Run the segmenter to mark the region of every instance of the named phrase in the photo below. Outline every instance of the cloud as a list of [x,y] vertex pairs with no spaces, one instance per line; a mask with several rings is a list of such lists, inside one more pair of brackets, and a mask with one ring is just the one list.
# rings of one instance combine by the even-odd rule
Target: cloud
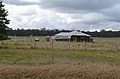
[[7,8],[9,12],[9,16],[8,17],[11,21],[9,27],[14,28],[39,28],[37,29],[44,27],[50,29],[71,29],[90,30],[94,30],[107,29],[120,30],[120,12],[119,7],[120,9],[120,1],[118,0],[4,0],[4,2],[6,5],[6,10]]
[[[79,14],[80,17],[76,19],[75,19],[69,16],[67,20],[65,20],[69,23],[74,22],[76,23],[77,21],[77,23],[79,22],[82,23],[80,22],[84,23],[82,22],[87,23],[98,23],[102,21],[106,21],[104,22],[111,21],[118,21],[119,23],[120,19],[120,18],[117,17],[120,17],[120,8],[119,10],[120,6],[120,1],[118,0],[68,0],[70,1],[66,0],[42,0],[41,3],[41,7],[46,8],[44,9],[49,9],[64,13],[73,14],[76,16],[76,14]],[[82,19],[81,17],[82,15]]]
[[45,10],[36,5],[34,5],[20,6],[8,4],[4,7],[8,9],[9,15],[8,17],[11,21],[9,27],[14,29],[17,28],[26,28],[26,29],[30,28],[34,29],[32,28],[38,28],[38,29],[43,27],[50,28],[54,28],[54,25],[57,25],[56,28],[60,26],[57,24],[60,24],[62,19],[64,19],[60,17],[53,11]]
[[104,22],[110,19],[108,18],[110,17],[107,17],[99,13],[88,13],[84,14],[82,13],[80,14],[79,12],[78,14],[74,14],[70,15],[69,16],[66,20],[66,23],[74,23],[75,24],[76,23],[81,24],[79,23],[88,24],[96,24],[100,22]]
[[18,5],[34,5],[39,4],[39,0],[4,0],[3,2],[7,4]]
[[59,10],[65,10],[63,9],[68,10],[74,10],[72,11],[77,10],[86,10],[91,11],[89,10],[93,11],[91,10],[95,11],[93,10],[99,10],[109,8],[113,6],[117,3],[120,2],[119,0],[42,0],[41,2],[41,6],[45,8],[49,8]]
[[108,20],[110,21],[119,22],[120,22],[120,8],[119,10],[120,6],[120,2],[119,4],[117,4],[111,8],[105,9],[100,12],[105,15],[106,16],[108,16],[112,18]]

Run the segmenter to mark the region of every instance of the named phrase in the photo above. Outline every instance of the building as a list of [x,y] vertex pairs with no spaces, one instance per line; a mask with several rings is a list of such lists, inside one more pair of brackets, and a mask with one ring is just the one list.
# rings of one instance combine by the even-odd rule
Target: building
[[78,42],[92,42],[93,40],[91,36],[91,35],[86,34],[75,30],[76,31],[68,32],[62,32],[53,36],[52,38],[56,41],[72,41],[75,42],[73,41]]

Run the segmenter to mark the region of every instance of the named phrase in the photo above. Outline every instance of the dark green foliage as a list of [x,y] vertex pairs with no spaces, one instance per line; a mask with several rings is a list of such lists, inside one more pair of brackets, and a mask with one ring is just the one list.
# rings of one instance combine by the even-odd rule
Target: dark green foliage
[[4,7],[3,3],[0,1],[0,40],[2,40],[7,39],[8,35],[7,32],[7,28],[8,30],[7,24],[9,24],[9,20],[6,18],[8,15],[8,11],[5,10]]
[[112,30],[108,31],[102,30],[100,32],[94,31],[96,32],[85,32],[88,34],[92,36],[93,37],[120,37],[120,31],[110,31]]
[[[38,36],[52,36],[58,33],[63,32],[69,32],[73,30],[66,30],[62,29],[64,30],[55,29],[51,30],[43,28],[42,29],[38,30],[40,29],[18,29],[16,30],[10,29],[9,34],[11,36],[16,36],[14,35],[19,36],[31,36],[29,35]],[[96,31],[92,32],[88,31],[87,32],[83,31],[81,31],[92,36],[93,37],[120,37],[120,31],[109,31],[101,30],[100,32]]]

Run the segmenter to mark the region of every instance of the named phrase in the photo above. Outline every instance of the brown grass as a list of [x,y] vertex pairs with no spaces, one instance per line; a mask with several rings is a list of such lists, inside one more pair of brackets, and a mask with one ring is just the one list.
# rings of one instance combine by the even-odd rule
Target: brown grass
[[[71,44],[70,46],[70,50],[94,50],[101,51],[99,50],[106,51],[119,51],[120,50],[120,46],[118,45],[108,45],[102,44],[104,45],[100,44],[94,44],[96,45],[92,44],[94,45],[91,44],[87,44],[86,46],[83,44],[79,45],[81,44]],[[59,50],[64,50],[69,49],[69,45],[67,44],[55,44],[54,42],[54,49]],[[32,45],[31,48],[42,49],[51,49],[51,44],[37,44],[36,46]],[[21,47],[22,49],[22,46]]]
[[[97,42],[91,43],[87,42],[86,44],[83,42],[71,42],[70,45],[70,49],[73,50],[96,50],[101,51],[99,50],[106,51],[120,51],[120,43],[118,42],[112,41],[114,42]],[[15,49],[51,49],[52,47],[52,43],[50,42],[44,42],[46,41],[40,42],[35,42],[37,43],[33,42],[23,42],[19,41],[15,42],[7,41],[5,41],[1,43],[0,46],[0,47],[6,49],[4,48],[8,49],[12,49],[10,48]],[[54,49],[59,50],[65,50],[69,49],[69,42],[54,42]]]
[[45,66],[35,67],[28,67],[12,66],[3,66],[5,65],[0,66],[0,79],[120,79],[120,68],[118,67],[113,67],[106,65],[83,65],[85,66],[81,65],[69,65],[58,64],[54,65]]

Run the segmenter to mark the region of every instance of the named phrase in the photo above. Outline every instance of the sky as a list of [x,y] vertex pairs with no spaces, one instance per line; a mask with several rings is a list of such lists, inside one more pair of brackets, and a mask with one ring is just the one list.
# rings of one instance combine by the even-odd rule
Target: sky
[[8,17],[11,21],[9,25],[7,25],[11,28],[16,29],[18,28],[23,29],[21,28],[28,29],[39,29],[43,28],[50,29],[74,29],[84,31],[100,31],[101,29],[112,30],[116,31],[116,30],[120,31],[120,0],[3,0],[3,2],[5,5],[5,9],[7,9],[9,13]]

